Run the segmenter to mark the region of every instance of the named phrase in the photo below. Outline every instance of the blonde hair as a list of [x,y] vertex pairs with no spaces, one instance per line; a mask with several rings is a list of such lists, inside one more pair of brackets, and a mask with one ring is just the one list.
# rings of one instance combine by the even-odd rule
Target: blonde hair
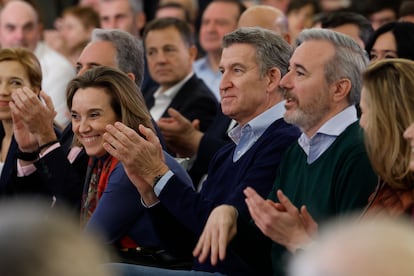
[[401,59],[388,59],[372,63],[363,74],[364,89],[364,99],[370,110],[367,115],[367,125],[365,129],[365,142],[368,155],[374,169],[379,175],[383,179],[393,188],[400,189],[408,189],[413,187],[414,181],[414,174],[409,170],[409,166],[411,150],[409,143],[402,137],[405,130],[414,120],[414,62],[409,60]]
[[30,51],[24,48],[15,47],[17,48],[6,48],[0,49],[0,62],[7,61],[15,61],[21,64],[25,70],[28,76],[32,89],[37,89],[40,91],[41,88],[42,76],[41,66],[36,56]]

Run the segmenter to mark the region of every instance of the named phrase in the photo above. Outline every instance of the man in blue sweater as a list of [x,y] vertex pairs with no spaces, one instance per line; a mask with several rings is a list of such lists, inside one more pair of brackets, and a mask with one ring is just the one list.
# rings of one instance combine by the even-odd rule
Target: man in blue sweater
[[322,223],[330,218],[361,209],[367,204],[369,195],[373,192],[377,178],[370,165],[365,149],[354,103],[358,103],[362,81],[361,73],[365,69],[367,62],[364,51],[349,37],[331,30],[311,29],[302,32],[299,37],[299,44],[291,58],[289,71],[282,79],[280,84],[285,90],[285,120],[299,127],[303,132],[298,141],[287,150],[279,167],[273,189],[267,201],[251,187],[245,190],[246,202],[255,226],[239,212],[237,217],[238,206],[221,205],[213,211],[194,253],[199,256],[199,261],[204,261],[211,251],[211,262],[226,258],[226,247],[232,238],[237,234],[231,245],[240,257],[251,262],[251,266],[261,265],[261,255],[267,252],[259,248],[268,248],[268,240],[272,241],[271,255],[274,275],[284,275],[285,262],[289,252],[293,253],[306,247],[316,226],[314,222],[309,220],[309,212],[318,223]]
[[[292,51],[290,46],[279,36],[270,31],[259,28],[241,28],[225,36],[223,40],[223,50],[219,68],[223,75],[220,85],[221,105],[223,113],[235,120],[238,124],[229,134],[233,142],[220,149],[210,163],[207,179],[200,193],[186,187],[180,181],[167,167],[160,154],[161,148],[156,137],[150,130],[140,126],[140,130],[143,136],[135,135],[134,131],[118,123],[107,128],[105,149],[123,163],[128,175],[140,192],[144,203],[148,206],[160,235],[171,250],[187,250],[191,252],[212,210],[221,203],[235,205],[243,216],[250,217],[244,199],[243,190],[248,186],[253,185],[260,195],[265,196],[270,192],[282,155],[286,149],[296,141],[300,133],[299,129],[285,122],[283,118],[284,110],[283,95],[279,87],[282,76],[287,73],[288,63]],[[130,270],[132,274],[161,275],[196,273],[208,274],[213,272],[231,275],[266,275],[271,271],[270,256],[265,261],[263,266],[255,270],[250,267],[237,256],[229,253],[229,258],[215,266],[208,263],[201,264],[196,259],[193,264],[193,271],[167,271],[145,267],[120,265],[121,271]],[[181,228],[174,231],[174,227]]]

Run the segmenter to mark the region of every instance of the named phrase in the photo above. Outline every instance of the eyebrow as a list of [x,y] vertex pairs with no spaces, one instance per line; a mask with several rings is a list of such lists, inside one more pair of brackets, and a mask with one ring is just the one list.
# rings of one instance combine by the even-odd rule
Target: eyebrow
[[306,72],[307,73],[309,73],[307,69],[302,65],[297,63],[294,64],[295,67],[300,69]]

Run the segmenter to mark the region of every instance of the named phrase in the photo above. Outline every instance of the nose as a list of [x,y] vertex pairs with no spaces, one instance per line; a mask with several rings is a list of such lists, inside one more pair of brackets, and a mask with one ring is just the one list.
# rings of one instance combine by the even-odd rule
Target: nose
[[0,86],[0,95],[6,96],[11,95],[11,91],[8,89],[4,83],[1,83]]
[[233,84],[232,83],[229,74],[228,74],[225,72],[223,72],[221,80],[219,85],[220,93],[221,94],[225,92],[228,88],[232,87]]
[[84,73],[89,69],[84,66],[83,66],[79,68],[77,74],[77,76],[80,76],[84,74]]
[[403,136],[406,139],[412,139],[414,137],[413,133],[414,135],[414,123],[413,123],[404,131]]
[[87,133],[91,128],[88,120],[83,118],[77,122],[77,123],[73,125],[76,126],[77,130],[80,134]]
[[287,89],[292,88],[291,75],[292,73],[291,72],[287,72],[282,78],[280,81],[280,82],[279,86],[284,89]]

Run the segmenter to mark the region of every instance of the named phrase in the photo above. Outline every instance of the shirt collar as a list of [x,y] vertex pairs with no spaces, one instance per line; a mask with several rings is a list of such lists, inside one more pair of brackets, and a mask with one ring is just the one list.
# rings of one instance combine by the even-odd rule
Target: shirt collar
[[269,126],[271,124],[275,121],[283,117],[285,112],[284,101],[282,101],[268,109],[254,118],[242,127],[239,124],[228,133],[229,136],[236,145],[239,143],[241,136],[244,131],[249,131],[253,132],[256,138],[260,137]]
[[161,87],[158,88],[154,94],[154,97],[155,99],[165,97],[163,98],[168,98],[173,99],[175,96],[184,85],[194,74],[193,72],[190,72],[185,78],[173,86],[162,92],[161,91]]

